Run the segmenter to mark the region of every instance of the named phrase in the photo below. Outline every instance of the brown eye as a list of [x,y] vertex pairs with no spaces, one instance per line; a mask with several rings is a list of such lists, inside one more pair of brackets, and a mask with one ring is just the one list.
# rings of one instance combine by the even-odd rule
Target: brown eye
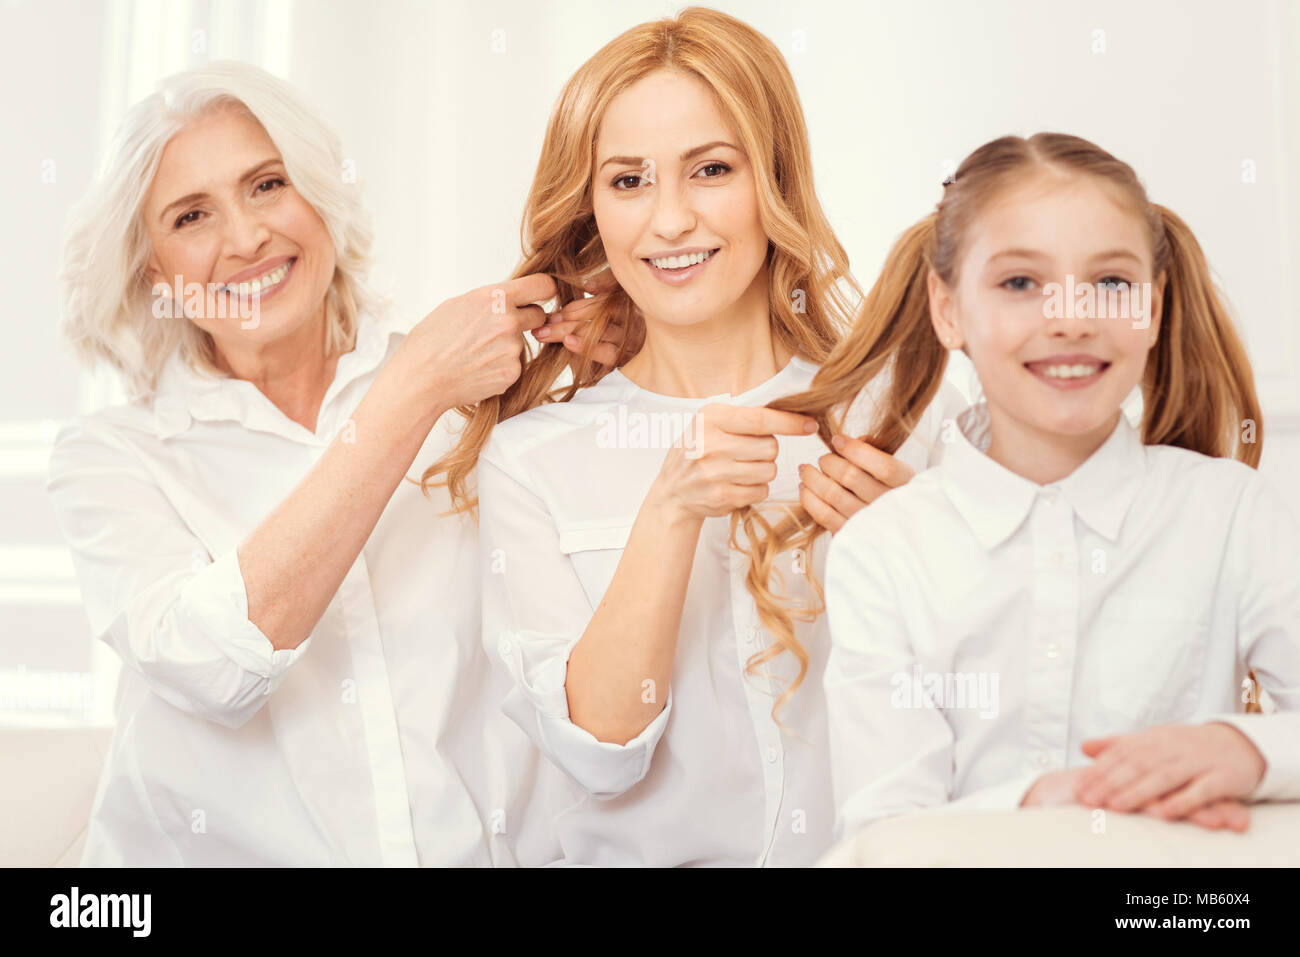
[[194,210],[180,216],[175,222],[174,228],[180,228],[184,226],[197,221],[197,218],[201,215],[199,210]]
[[613,188],[620,190],[635,190],[641,183],[641,177],[637,174],[626,174],[615,179],[612,183]]

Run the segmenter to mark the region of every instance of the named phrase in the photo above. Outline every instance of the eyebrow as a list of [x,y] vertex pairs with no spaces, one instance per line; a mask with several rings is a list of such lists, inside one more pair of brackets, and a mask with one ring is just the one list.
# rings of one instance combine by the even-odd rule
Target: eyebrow
[[[165,221],[168,217],[170,211],[179,206],[187,205],[206,197],[207,193],[199,192],[180,197],[169,204],[159,213],[159,222]],[[279,158],[270,158],[262,161],[242,174],[238,181],[241,184],[248,182],[255,178],[268,167],[281,165],[283,161]]]
[[[1021,248],[1013,248],[1000,251],[989,258],[988,263],[992,264],[999,259],[1008,258],[1020,258],[1032,260],[1042,260],[1048,258],[1042,253],[1033,249]],[[1115,248],[1097,253],[1090,257],[1090,262],[1096,262],[1117,259],[1127,259],[1141,266],[1142,260],[1130,250],[1123,248]]]
[[[694,157],[717,147],[726,147],[741,152],[737,147],[726,141],[717,140],[695,147],[682,153],[679,157],[679,161],[684,162]],[[601,169],[610,164],[639,166],[645,162],[645,158],[637,156],[611,156],[600,165]]]

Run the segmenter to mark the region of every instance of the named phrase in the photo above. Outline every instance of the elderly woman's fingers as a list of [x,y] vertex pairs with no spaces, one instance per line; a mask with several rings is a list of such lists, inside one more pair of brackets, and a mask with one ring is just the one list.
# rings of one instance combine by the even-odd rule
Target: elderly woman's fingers
[[520,306],[532,303],[543,303],[555,298],[558,292],[554,278],[545,274],[532,274],[507,281],[494,289],[500,288],[511,305]]
[[[571,335],[577,335],[581,339],[589,323],[589,320],[579,319],[560,318],[560,313],[547,315],[545,324],[533,330],[534,337],[541,341],[557,342],[563,340]],[[620,322],[607,323],[600,340],[618,343],[622,341],[624,325]]]

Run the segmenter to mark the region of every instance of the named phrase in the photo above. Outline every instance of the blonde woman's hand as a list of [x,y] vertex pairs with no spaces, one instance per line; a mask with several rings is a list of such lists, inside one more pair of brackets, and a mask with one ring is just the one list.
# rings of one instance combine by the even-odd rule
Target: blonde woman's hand
[[1123,811],[1141,811],[1168,820],[1181,819],[1226,800],[1239,801],[1250,796],[1264,775],[1267,763],[1248,738],[1230,724],[1213,722],[1199,725],[1172,724],[1153,727],[1142,731],[1083,741],[1081,750],[1094,759],[1077,781],[1077,794],[1081,803]]
[[822,455],[816,467],[806,464],[800,466],[800,503],[814,520],[832,533],[836,533],[850,517],[890,489],[906,484],[915,474],[905,462],[858,439],[843,434],[831,438],[837,452]]
[[786,411],[716,403],[703,406],[692,419],[680,441],[669,450],[650,494],[651,500],[675,517],[699,519],[729,514],[733,510],[763,501],[768,495],[769,484],[777,474],[778,435],[807,435],[816,431],[816,422],[811,418]]
[[522,333],[546,320],[541,304],[557,296],[554,280],[544,274],[533,274],[471,291],[441,304],[413,328],[398,351],[408,365],[403,371],[428,392],[429,403],[445,409],[472,404],[505,391],[521,374]]

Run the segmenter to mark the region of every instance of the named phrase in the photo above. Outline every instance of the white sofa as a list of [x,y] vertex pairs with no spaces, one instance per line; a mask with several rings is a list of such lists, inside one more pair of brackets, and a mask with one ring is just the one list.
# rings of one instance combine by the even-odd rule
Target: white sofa
[[1016,811],[932,811],[909,814],[876,822],[830,851],[820,863],[828,867],[994,867],[998,866],[1159,867],[1300,867],[1300,803],[1265,803],[1252,806],[1250,828],[1244,833],[1209,831],[1189,823],[1170,823],[1139,815],[1095,811],[1080,807],[1033,808]]
[[[826,854],[823,866],[1300,866],[1300,803],[1254,805],[1250,830],[1243,835],[1206,831],[1189,824],[1170,824],[1139,816],[1107,813],[1100,819],[1083,807],[1032,809],[1015,812],[932,812],[908,815],[876,823]],[[69,730],[0,730],[0,866],[77,866],[84,843],[86,823],[112,731],[108,728]]]

